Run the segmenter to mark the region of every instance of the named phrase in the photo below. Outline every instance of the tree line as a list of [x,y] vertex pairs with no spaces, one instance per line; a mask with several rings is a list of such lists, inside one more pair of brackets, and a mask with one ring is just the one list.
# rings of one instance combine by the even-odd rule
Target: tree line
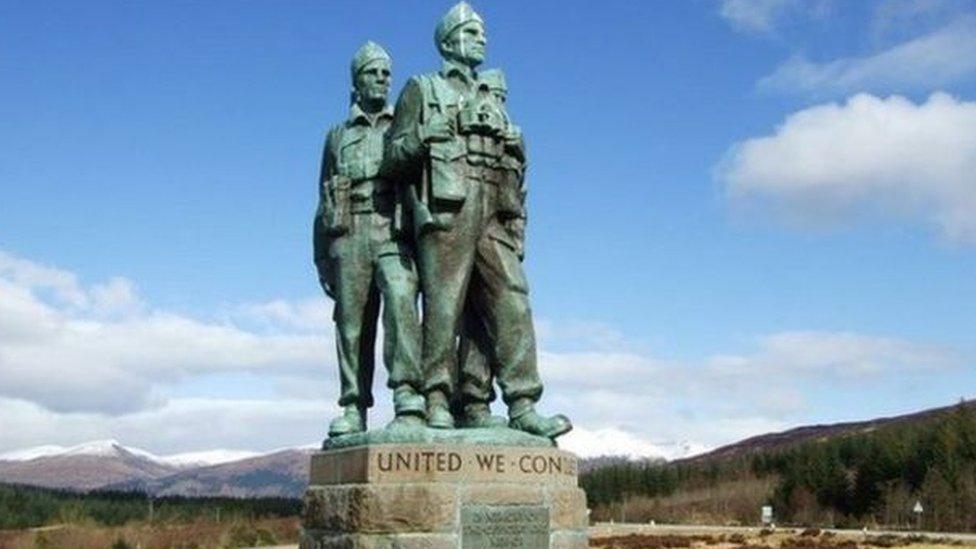
[[[782,449],[774,449],[720,461],[674,463],[636,462],[614,463],[583,473],[580,479],[592,507],[605,506],[633,497],[660,498],[743,479],[775,479],[765,503],[773,506],[778,522],[816,526],[852,526],[873,525],[946,531],[976,531],[976,416],[971,405],[961,403],[950,411],[936,416],[803,443]],[[914,513],[916,501],[921,505],[923,513]]]
[[221,520],[271,518],[297,516],[302,508],[300,499],[266,497],[262,498],[194,497],[168,496],[150,499],[146,494],[134,492],[93,492],[83,493],[16,485],[0,484],[0,529],[18,529],[57,524],[92,522],[101,526],[119,526],[131,521],[191,522],[204,517]]

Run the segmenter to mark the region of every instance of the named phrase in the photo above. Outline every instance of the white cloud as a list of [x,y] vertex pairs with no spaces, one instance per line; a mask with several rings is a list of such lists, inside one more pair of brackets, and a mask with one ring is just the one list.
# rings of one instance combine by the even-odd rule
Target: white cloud
[[789,16],[798,13],[821,13],[827,9],[828,2],[809,0],[720,0],[719,7],[719,14],[738,30],[746,32],[761,33],[768,33],[774,30],[776,26]]
[[234,315],[238,320],[254,322],[258,327],[295,331],[323,333],[331,329],[332,321],[332,310],[331,303],[324,296],[297,301],[290,301],[279,299],[261,303],[246,304],[237,308]]
[[[231,307],[235,315],[220,321],[198,319],[154,309],[142,302],[131,283],[116,281],[89,287],[78,282],[76,275],[3,254],[0,276],[0,451],[49,444],[69,446],[92,440],[113,439],[160,454],[229,449],[255,451],[319,441],[323,435],[338,393],[332,346],[318,317],[328,310],[325,299]],[[541,323],[545,342],[576,341],[569,351],[539,350],[539,368],[547,389],[539,406],[540,413],[568,413],[578,429],[564,440],[564,445],[584,455],[620,454],[674,457],[795,424],[803,418],[803,401],[813,386],[877,372],[892,373],[945,367],[949,359],[942,351],[890,338],[841,333],[789,332],[762,337],[750,352],[683,362],[662,359],[636,348],[607,326],[580,322]],[[371,426],[380,426],[393,415],[382,372],[377,372],[374,388],[378,404],[369,417]]]
[[783,332],[760,338],[757,352],[744,356],[727,355],[713,356],[708,361],[711,371],[717,375],[742,378],[781,376],[792,378],[846,379],[863,378],[881,375],[894,375],[916,371],[936,371],[950,368],[959,364],[959,358],[949,350],[929,345],[923,345],[894,338],[842,332]]
[[55,298],[61,302],[77,307],[86,307],[89,302],[88,297],[79,285],[76,275],[67,271],[45,266],[25,259],[19,258],[0,250],[0,277],[21,288],[29,290],[48,290],[52,292]]
[[118,414],[161,405],[159,387],[203,374],[221,372],[252,372],[267,375],[292,375],[296,372],[314,372],[320,376],[334,375],[331,347],[325,335],[295,334],[263,334],[245,330],[233,324],[200,320],[161,311],[147,311],[129,281],[119,278],[86,289],[71,273],[39,266],[3,253],[0,257],[0,397],[28,399],[53,410],[65,412],[98,412]]
[[969,16],[958,19],[936,30],[904,42],[872,55],[842,58],[824,62],[811,61],[802,56],[795,56],[776,68],[774,72],[759,81],[758,86],[762,90],[797,92],[814,95],[827,95],[866,91],[884,92],[918,90],[928,91],[971,77],[976,73],[976,17]]
[[749,139],[731,147],[716,172],[734,199],[753,198],[788,220],[805,226],[822,227],[874,217],[917,220],[936,225],[948,241],[965,244],[976,243],[976,127],[976,103],[956,99],[938,92],[919,105],[899,96],[881,98],[865,94],[856,95],[843,104],[821,104],[790,115],[771,135]]
[[9,449],[30,447],[52,443],[69,446],[89,441],[109,438],[119,440],[123,445],[146,449],[157,455],[223,449],[263,451],[318,442],[323,438],[329,407],[325,401],[285,399],[264,400],[254,399],[171,399],[161,407],[123,415],[109,415],[94,413],[61,413],[52,411],[25,400],[0,398],[0,413],[4,427],[0,434],[0,448]]

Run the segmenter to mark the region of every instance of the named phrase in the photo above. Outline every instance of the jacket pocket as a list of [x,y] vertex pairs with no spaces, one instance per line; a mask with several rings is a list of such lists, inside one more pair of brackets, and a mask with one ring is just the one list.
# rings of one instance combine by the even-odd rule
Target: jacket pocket
[[464,148],[455,140],[442,142],[435,142],[430,145],[430,171],[429,175],[430,183],[431,203],[438,208],[459,209],[467,194],[467,188],[463,170],[459,169],[460,162],[465,154]]

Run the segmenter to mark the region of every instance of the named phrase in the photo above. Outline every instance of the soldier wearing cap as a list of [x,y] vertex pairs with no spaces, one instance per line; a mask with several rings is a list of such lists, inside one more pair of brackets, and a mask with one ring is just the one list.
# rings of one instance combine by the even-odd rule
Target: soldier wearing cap
[[408,231],[403,227],[396,186],[380,175],[385,136],[391,125],[393,111],[387,104],[391,75],[391,59],[383,47],[368,41],[356,53],[352,61],[353,99],[348,119],[328,132],[324,148],[320,180],[320,199],[313,230],[314,258],[323,289],[335,302],[334,314],[341,389],[339,401],[343,413],[329,424],[329,437],[364,431],[366,427],[366,410],[373,405],[372,382],[374,367],[374,347],[380,303],[382,297],[384,334],[383,359],[389,373],[389,386],[392,390],[397,423],[422,425],[425,412],[420,365],[420,329],[417,305],[418,283]]
[[[408,202],[412,209],[418,262],[424,301],[423,358],[428,426],[451,429],[455,423],[449,407],[457,381],[458,343],[464,310],[473,315],[490,335],[486,340],[493,362],[497,364],[496,378],[509,411],[509,427],[553,438],[572,429],[566,416],[543,417],[534,408],[543,391],[536,364],[536,349],[526,279],[515,247],[504,227],[504,220],[520,214],[521,207],[504,198],[506,175],[503,160],[509,127],[504,110],[474,69],[484,60],[486,41],[483,20],[463,1],[452,8],[438,23],[434,40],[444,61],[441,71],[411,78],[399,98],[384,161],[384,171],[407,186]],[[463,410],[465,424],[479,425],[481,418],[490,417],[487,403],[477,403]]]

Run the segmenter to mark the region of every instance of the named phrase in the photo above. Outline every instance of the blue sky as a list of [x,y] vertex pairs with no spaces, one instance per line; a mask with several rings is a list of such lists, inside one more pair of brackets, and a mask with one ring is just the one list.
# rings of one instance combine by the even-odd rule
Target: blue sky
[[[540,340],[546,411],[569,411],[579,428],[566,445],[586,455],[605,448],[637,454],[667,453],[674,441],[709,447],[761,432],[807,423],[864,418],[941,405],[972,395],[976,374],[976,99],[976,3],[950,0],[702,0],[685,2],[475,2],[488,28],[488,66],[504,67],[510,86],[510,110],[529,140],[530,213],[527,266]],[[321,439],[337,393],[328,312],[310,261],[310,225],[323,132],[347,113],[350,56],[368,38],[383,44],[394,57],[394,91],[411,75],[439,67],[432,28],[451,2],[170,2],[6,2],[0,9],[0,351],[0,449],[112,437],[162,453],[221,447],[259,450]]]

